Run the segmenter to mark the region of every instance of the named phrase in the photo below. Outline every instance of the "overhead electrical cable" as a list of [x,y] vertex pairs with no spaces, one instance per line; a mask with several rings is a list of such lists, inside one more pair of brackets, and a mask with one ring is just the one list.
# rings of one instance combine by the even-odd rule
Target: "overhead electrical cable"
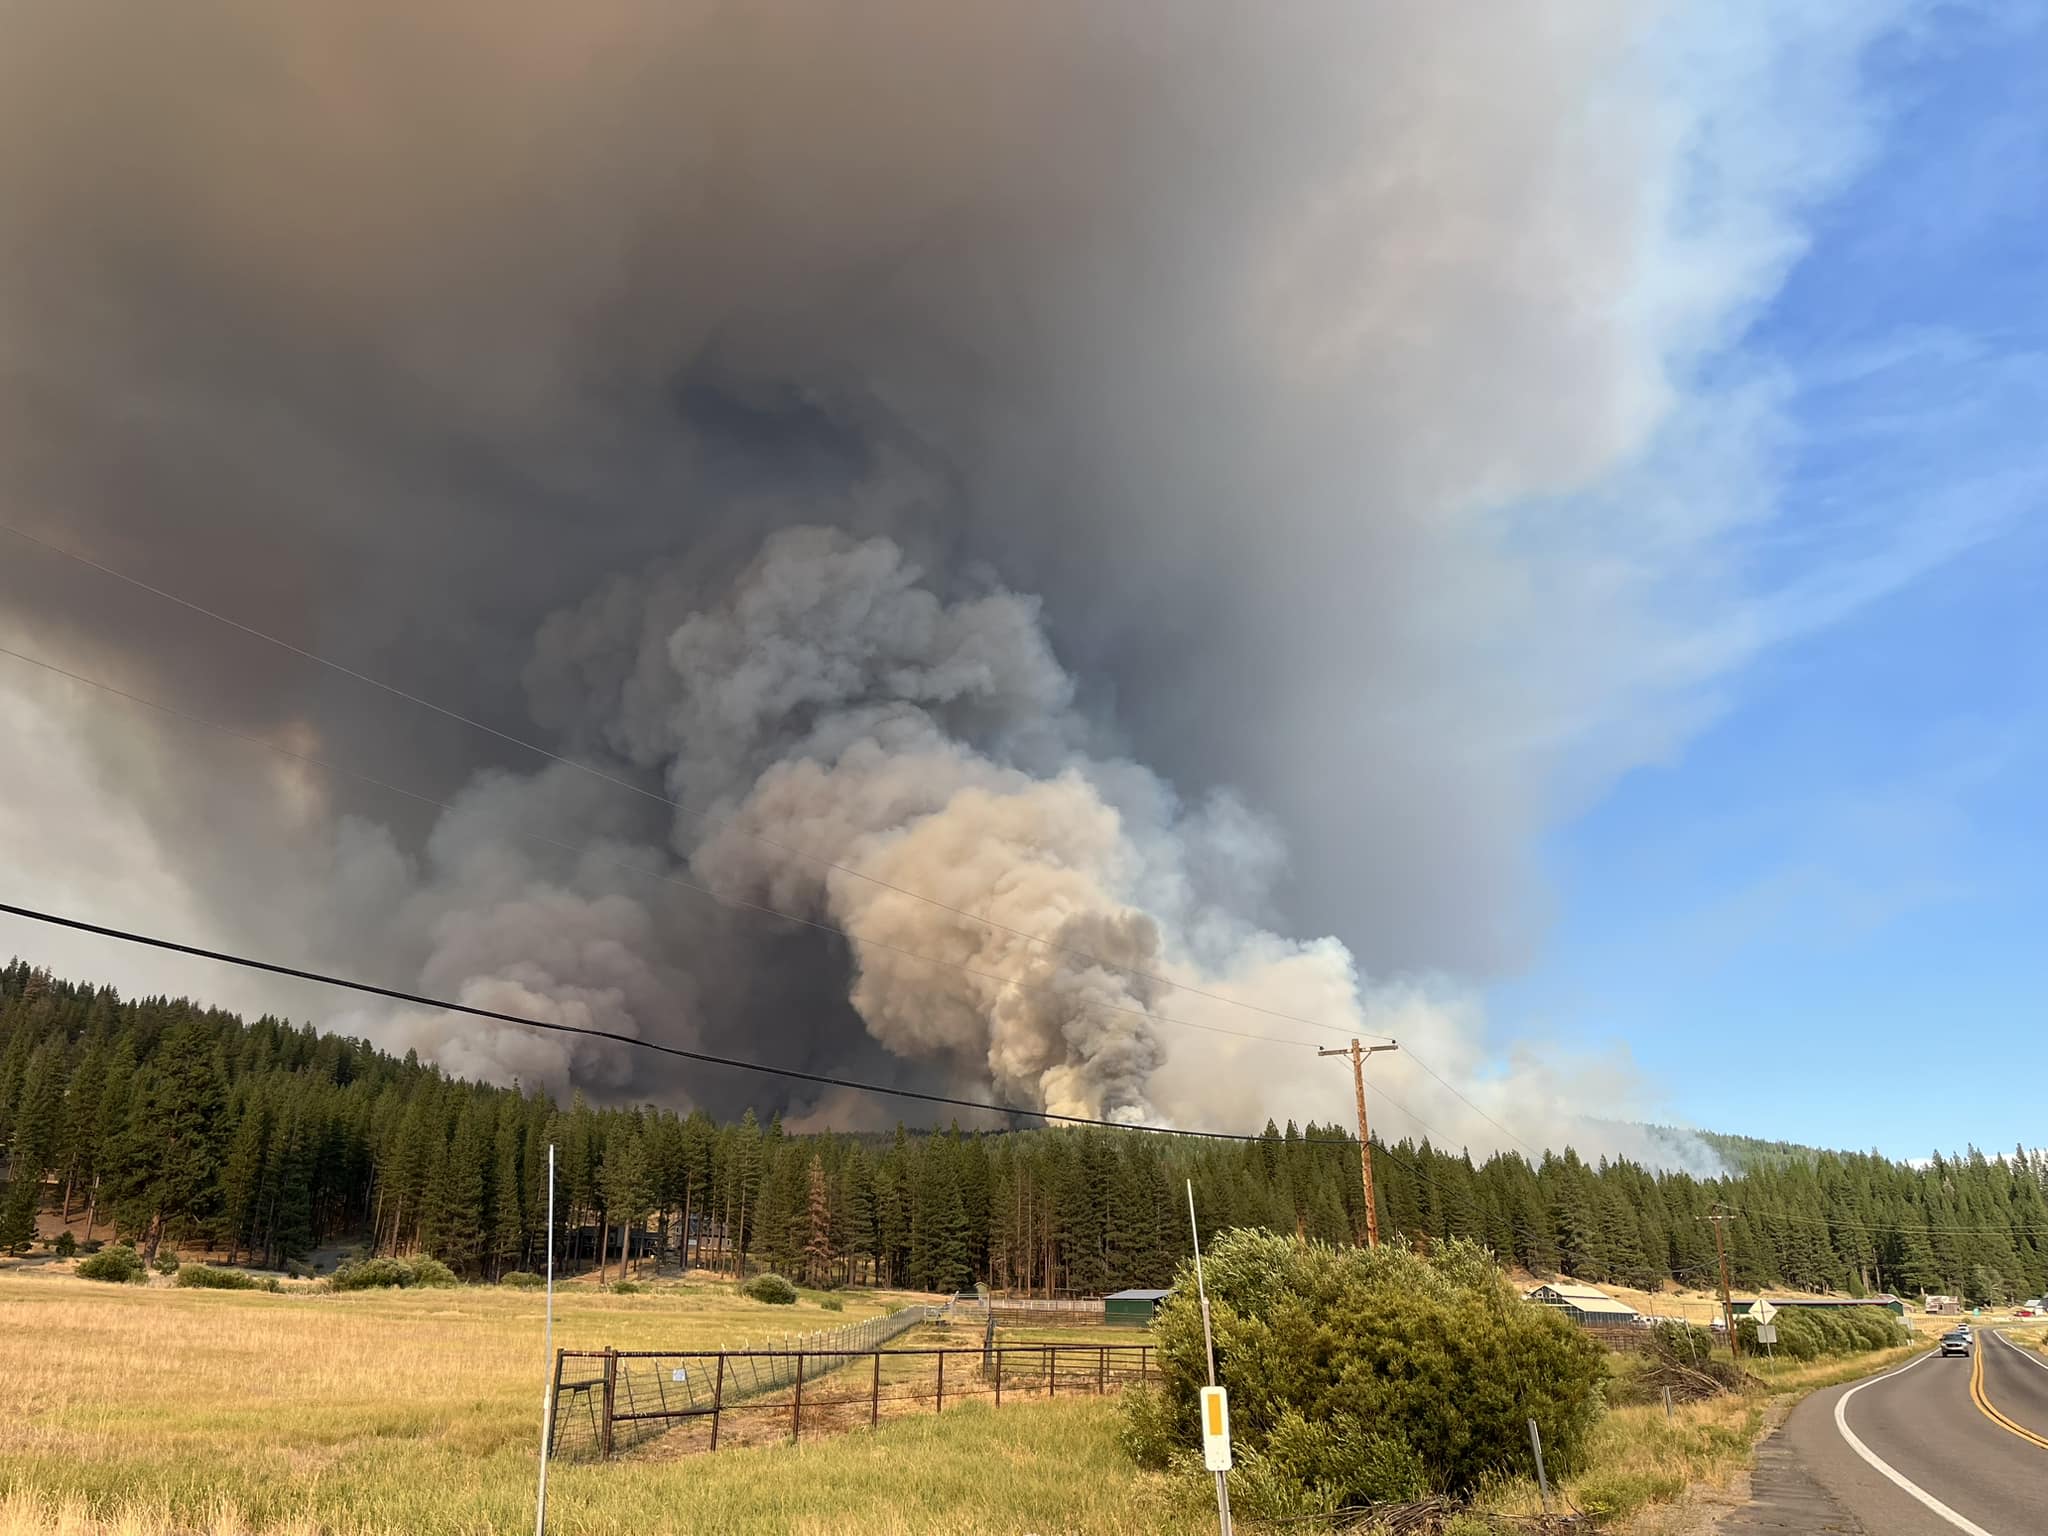
[[[857,935],[838,925],[741,897],[732,896],[668,871],[651,868],[600,850],[516,827],[513,834],[525,840],[619,868],[702,896],[727,907],[772,917],[841,937],[853,945],[887,951],[925,964],[951,969],[1028,993],[1067,998],[1061,990],[926,954],[888,941]],[[456,810],[451,803],[206,717],[147,697],[1,644],[0,654],[184,722],[211,730],[329,774],[345,777],[446,813]],[[1316,1048],[1314,1043],[1166,1016],[1151,1010],[1091,1000],[1086,1006],[1180,1027],[1260,1042]]]
[[[313,970],[189,944],[2,901],[0,913],[113,940],[419,1006],[525,1028],[601,1040],[703,1064],[871,1094],[895,1097],[948,1107],[1035,1118],[1055,1123],[1254,1144],[1266,1139],[1263,1133],[1248,1134],[1128,1122],[967,1098],[864,1081],[685,1048],[594,1026],[574,1025],[480,1007]],[[1355,1136],[1299,1138],[1302,1143],[1357,1146]]]
[[1013,926],[748,829],[731,819],[694,807],[673,796],[570,757],[308,649],[262,629],[8,523],[0,522],[0,530],[40,549],[65,558],[315,664],[540,757],[691,816],[708,828],[723,827],[782,853],[934,907],[989,928],[1163,986],[1286,1021],[1343,1035],[1359,1033],[1351,1028],[1280,1011],[1101,957],[1078,947]]
[[1411,1047],[1404,1045],[1400,1052],[1451,1093],[1475,1113],[1492,1125],[1523,1151],[1539,1161],[1543,1155],[1524,1142],[1504,1125],[1473,1102],[1462,1092],[1415,1054]]

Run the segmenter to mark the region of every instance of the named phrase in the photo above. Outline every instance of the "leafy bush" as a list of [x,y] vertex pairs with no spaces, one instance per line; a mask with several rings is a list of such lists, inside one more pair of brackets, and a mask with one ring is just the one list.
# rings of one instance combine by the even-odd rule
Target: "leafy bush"
[[798,1299],[798,1292],[794,1284],[781,1275],[770,1272],[754,1277],[742,1287],[743,1294],[759,1302],[774,1305],[793,1305]]
[[[1463,1494],[1495,1474],[1534,1474],[1526,1422],[1535,1419],[1556,1463],[1572,1464],[1600,1409],[1606,1352],[1558,1315],[1523,1303],[1484,1251],[1468,1243],[1448,1243],[1426,1259],[1401,1246],[1352,1251],[1254,1231],[1232,1231],[1217,1238],[1206,1264],[1220,1378],[1231,1390],[1233,1435],[1248,1497],[1266,1510],[1319,1508],[1435,1492]],[[1158,1312],[1161,1392],[1127,1394],[1124,1443],[1140,1461],[1161,1466],[1176,1449],[1198,1446],[1197,1393],[1206,1376],[1202,1325],[1190,1268]]]
[[181,1262],[176,1253],[166,1249],[159,1253],[154,1266],[157,1272],[166,1276],[173,1276],[180,1270]]
[[329,1283],[336,1292],[380,1288],[443,1287],[458,1285],[457,1277],[446,1265],[430,1257],[407,1260],[389,1257],[382,1257],[346,1262],[337,1267]]
[[609,1290],[614,1294],[624,1294],[628,1295],[641,1293],[644,1289],[642,1285],[632,1280],[621,1280],[612,1283]]
[[289,1278],[298,1279],[310,1279],[315,1277],[315,1270],[312,1265],[298,1260],[287,1260],[285,1266],[285,1273]]
[[[266,1288],[264,1280],[242,1271],[199,1264],[182,1267],[174,1283],[179,1287],[230,1290],[253,1290]],[[268,1288],[275,1289],[275,1281],[271,1281]]]
[[521,1290],[529,1290],[541,1288],[545,1283],[544,1278],[540,1275],[524,1271],[515,1270],[503,1274],[499,1279],[498,1284],[504,1287]]
[[[1827,1308],[1784,1308],[1779,1309],[1772,1320],[1779,1333],[1770,1353],[1804,1363],[1828,1355],[1866,1353],[1892,1347],[1903,1341],[1896,1317],[1879,1307]],[[1745,1352],[1760,1355],[1766,1352],[1756,1339],[1756,1322],[1746,1317],[1738,1320],[1738,1330]]]
[[844,1300],[840,1296],[827,1294],[819,1299],[819,1305],[822,1310],[834,1312],[843,1312],[845,1308]]
[[90,1279],[116,1283],[127,1283],[146,1279],[146,1267],[140,1255],[131,1245],[120,1244],[106,1248],[81,1260],[77,1266],[76,1273]]
[[53,1252],[59,1259],[69,1259],[78,1252],[78,1240],[72,1232],[67,1229],[60,1232],[53,1243]]

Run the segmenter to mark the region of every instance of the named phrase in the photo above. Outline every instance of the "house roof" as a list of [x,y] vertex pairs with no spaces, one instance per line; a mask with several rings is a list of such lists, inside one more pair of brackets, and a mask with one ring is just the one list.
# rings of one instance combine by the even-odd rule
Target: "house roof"
[[1636,1316],[1635,1309],[1594,1287],[1568,1284],[1551,1284],[1537,1287],[1528,1294],[1531,1299],[1541,1296],[1553,1297],[1578,1311],[1590,1314],[1621,1316]]
[[1161,1300],[1171,1293],[1166,1289],[1126,1289],[1108,1295],[1105,1300],[1121,1299],[1126,1300]]

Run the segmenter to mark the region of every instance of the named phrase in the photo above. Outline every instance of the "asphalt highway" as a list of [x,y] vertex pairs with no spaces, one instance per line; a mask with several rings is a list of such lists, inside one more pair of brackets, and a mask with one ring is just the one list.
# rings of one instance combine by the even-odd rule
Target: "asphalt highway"
[[1923,1355],[1885,1375],[1817,1393],[1799,1404],[1777,1437],[1773,1456],[1760,1458],[1754,1504],[1726,1527],[1731,1532],[1865,1533],[1884,1536],[2048,1536],[2048,1358],[1986,1331],[1979,1331],[1969,1359]]

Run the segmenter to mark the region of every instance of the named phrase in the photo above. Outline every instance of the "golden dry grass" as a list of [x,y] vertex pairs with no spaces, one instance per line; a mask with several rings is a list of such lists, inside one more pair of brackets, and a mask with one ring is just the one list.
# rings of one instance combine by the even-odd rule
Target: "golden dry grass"
[[[488,1290],[277,1295],[98,1286],[59,1274],[0,1273],[0,1361],[12,1410],[0,1418],[0,1536],[412,1536],[478,1536],[530,1526],[542,1369],[538,1295]],[[681,1458],[650,1449],[607,1466],[558,1463],[551,1472],[551,1531],[611,1536],[680,1527],[706,1532],[894,1536],[1051,1531],[1121,1536],[1192,1527],[1207,1503],[1204,1485],[1136,1472],[1116,1446],[1114,1401],[950,1402],[944,1415],[885,1416],[880,1428]],[[1661,1407],[1621,1408],[1602,1420],[1583,1467],[1555,1469],[1575,1503],[1637,1515],[1728,1481],[1746,1462],[1767,1397],[1798,1392],[1891,1364],[1900,1353],[1770,1370],[1768,1392],[1685,1407],[1667,1424]],[[704,1282],[623,1297],[577,1286],[558,1298],[557,1343],[570,1348],[706,1347],[856,1321],[879,1310],[871,1298],[848,1296],[845,1312],[765,1307]],[[1503,1512],[1535,1509],[1533,1486],[1496,1487],[1485,1504]],[[1067,1329],[1083,1342],[1142,1342],[1140,1332]],[[1050,1331],[1015,1328],[1002,1337],[1051,1338]]]
[[[1913,1355],[1916,1345],[1851,1357],[1827,1359],[1803,1364],[1744,1361],[1745,1367],[1763,1380],[1762,1389],[1677,1406],[1669,1420],[1661,1403],[1622,1407],[1602,1416],[1577,1467],[1550,1468],[1553,1480],[1573,1506],[1588,1513],[1627,1520],[1620,1528],[1633,1534],[1665,1529],[1672,1508],[1723,1492],[1751,1463],[1755,1444],[1775,1400],[1794,1399],[1821,1388],[1888,1369]],[[1540,1495],[1532,1481],[1518,1480],[1491,1490],[1483,1507],[1500,1514],[1534,1514],[1540,1509]]]
[[[61,1530],[83,1536],[432,1536],[521,1530],[531,1524],[542,1366],[539,1295],[489,1290],[277,1295],[94,1285],[62,1274],[0,1273],[0,1371],[9,1384],[10,1412],[0,1416],[0,1536]],[[1132,1536],[1178,1525],[1185,1487],[1136,1473],[1116,1448],[1112,1401],[948,1406],[943,1418],[905,1417],[873,1431],[676,1460],[652,1455],[600,1467],[559,1463],[551,1470],[551,1531],[608,1536],[685,1526],[698,1531],[840,1533],[852,1518],[872,1536],[1055,1529]],[[844,1312],[760,1306],[712,1283],[619,1297],[576,1287],[557,1297],[556,1343],[569,1348],[711,1347],[856,1321],[881,1309],[873,1299],[848,1295]]]

